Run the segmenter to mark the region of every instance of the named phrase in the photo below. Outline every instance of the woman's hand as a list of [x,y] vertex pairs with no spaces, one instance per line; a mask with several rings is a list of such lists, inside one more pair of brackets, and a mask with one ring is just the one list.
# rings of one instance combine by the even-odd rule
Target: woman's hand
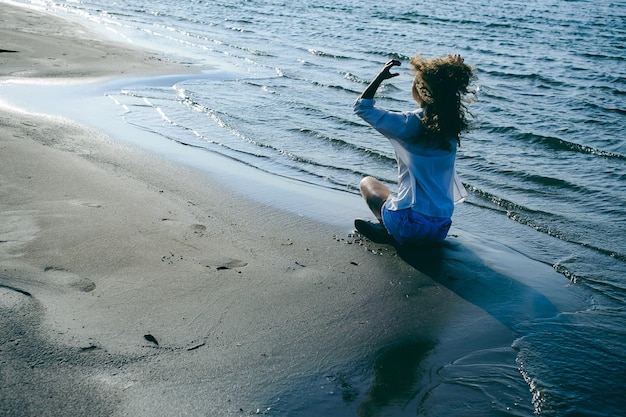
[[401,62],[400,61],[395,59],[391,59],[391,60],[387,62],[377,77],[381,79],[381,81],[384,80],[392,78],[397,76],[401,74],[398,73],[391,73],[391,69],[395,66],[400,66]]
[[359,98],[362,99],[373,99],[378,88],[383,81],[400,75],[399,73],[392,73],[391,70],[394,66],[401,66],[401,61],[394,59],[388,61],[383,68],[374,79],[363,92]]

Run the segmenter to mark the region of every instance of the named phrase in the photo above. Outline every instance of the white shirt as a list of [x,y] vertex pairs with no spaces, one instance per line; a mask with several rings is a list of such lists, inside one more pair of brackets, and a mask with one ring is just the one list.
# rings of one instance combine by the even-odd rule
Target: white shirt
[[425,215],[437,217],[451,217],[454,209],[454,204],[465,200],[467,193],[455,172],[455,163],[457,144],[456,139],[450,139],[451,150],[445,150],[438,147],[428,146],[415,140],[423,128],[421,118],[423,109],[407,112],[394,112],[376,108],[374,99],[358,99],[354,104],[354,112],[387,138],[394,148],[398,165],[398,191],[385,201],[385,206],[390,210],[411,209]]

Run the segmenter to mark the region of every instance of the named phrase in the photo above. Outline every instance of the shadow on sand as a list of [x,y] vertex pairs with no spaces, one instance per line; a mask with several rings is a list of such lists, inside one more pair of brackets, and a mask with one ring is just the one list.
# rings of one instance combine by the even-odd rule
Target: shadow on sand
[[[439,245],[425,246],[400,246],[396,247],[399,256],[407,263],[464,299],[485,311],[508,328],[515,332],[519,323],[535,319],[553,317],[559,313],[559,309],[540,291],[512,277],[496,271],[489,266],[469,248],[453,239],[448,239]],[[525,268],[511,260],[510,268]]]
[[[323,415],[327,417],[352,415],[362,417],[397,415],[406,405],[413,402],[428,369],[425,363],[439,344],[430,337],[408,330],[402,338],[374,348],[374,355],[360,364],[354,364],[352,369],[337,372],[340,376],[318,375],[300,384],[296,383],[292,390],[282,397],[281,403],[271,415],[286,415],[315,416]],[[491,268],[467,246],[452,237],[439,246],[395,246],[396,251],[403,261],[468,302],[479,308],[508,328],[517,337],[520,332],[519,327],[530,320],[553,317],[559,314],[559,310],[544,294],[528,285]],[[325,380],[341,394],[331,397],[319,394],[304,393],[314,386],[313,380],[318,381]],[[522,267],[512,260],[511,268]],[[423,306],[415,304],[409,309],[419,309]],[[412,310],[404,310],[405,314],[412,315]]]

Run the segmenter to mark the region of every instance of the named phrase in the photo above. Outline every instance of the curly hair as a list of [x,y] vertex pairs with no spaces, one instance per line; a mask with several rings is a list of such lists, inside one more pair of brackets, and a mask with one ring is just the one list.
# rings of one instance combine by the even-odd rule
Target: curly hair
[[460,145],[460,133],[469,130],[468,113],[467,109],[463,103],[465,95],[474,92],[469,89],[469,84],[474,77],[472,68],[466,64],[459,55],[452,55],[442,58],[425,59],[418,54],[409,61],[415,73],[413,84],[414,93],[418,94],[422,101],[424,112],[422,120],[425,130],[420,139],[434,142],[446,150],[450,148],[449,138],[454,137]]

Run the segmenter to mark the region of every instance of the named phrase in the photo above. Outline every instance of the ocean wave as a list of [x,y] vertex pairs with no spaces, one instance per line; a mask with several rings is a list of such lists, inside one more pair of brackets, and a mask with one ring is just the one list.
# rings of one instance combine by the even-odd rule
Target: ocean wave
[[338,54],[324,51],[317,49],[310,48],[312,49],[308,49],[308,52],[313,55],[330,58],[337,59],[350,59],[350,57],[348,56]]
[[[570,232],[567,226],[572,223],[571,219],[554,213],[541,210],[535,210],[505,198],[496,195],[469,184],[464,184],[466,188],[472,197],[467,203],[468,204],[496,211],[501,213],[510,219],[518,223],[532,228],[537,231],[560,240],[577,245],[614,259],[624,262],[626,262],[626,254],[614,249],[609,249],[578,239],[577,235]],[[570,270],[569,275],[575,275]]]
[[539,144],[550,150],[559,151],[567,151],[598,156],[611,159],[626,160],[626,156],[619,153],[612,152],[599,149],[589,146],[565,140],[555,136],[542,135],[535,133],[521,131],[517,126],[483,126],[484,129],[491,134],[499,135],[504,134],[516,140],[534,144]]
[[[356,145],[355,144],[339,138],[329,136],[307,128],[296,129],[298,132],[311,137],[315,139],[330,143],[346,149],[352,154],[356,154],[355,157],[365,157],[378,159],[384,163],[393,164],[396,162],[395,158],[382,154],[368,147]],[[336,168],[343,169],[340,167],[334,167]],[[359,172],[357,173],[361,174],[363,173]]]
[[545,86],[558,87],[565,85],[565,81],[558,80],[543,74],[535,73],[529,73],[515,72],[500,70],[490,70],[485,72],[488,76],[496,78],[513,79],[527,80],[531,81],[536,82]]

